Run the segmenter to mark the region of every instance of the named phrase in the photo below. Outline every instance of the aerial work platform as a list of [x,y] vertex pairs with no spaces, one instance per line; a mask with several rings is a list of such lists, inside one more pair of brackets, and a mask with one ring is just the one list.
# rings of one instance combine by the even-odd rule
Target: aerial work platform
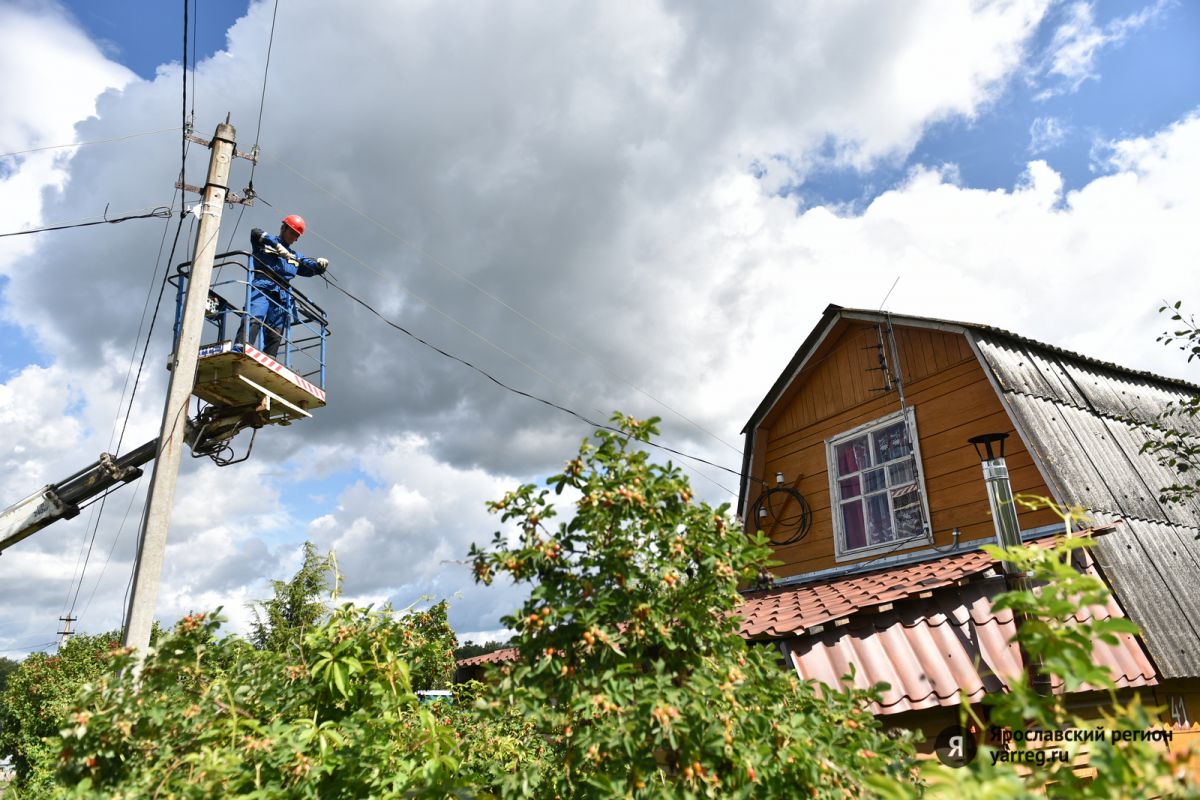
[[325,391],[251,345],[227,340],[215,344],[203,346],[200,351],[194,395],[202,400],[215,406],[242,406],[262,404],[265,397],[267,410],[287,418],[283,424],[302,417],[311,417],[310,409],[325,407],[326,400]]
[[[255,271],[251,253],[244,251],[232,251],[217,255],[205,318],[205,332],[200,349],[193,395],[205,404],[192,423],[198,432],[192,442],[193,452],[199,456],[228,451],[226,443],[246,427],[256,429],[269,425],[286,425],[311,416],[311,411],[326,406],[325,380],[326,350],[329,328],[326,313],[295,287],[277,281],[271,272]],[[285,311],[289,323],[281,330],[275,331],[280,337],[275,355],[263,351],[263,332],[249,311],[254,290],[251,281],[265,278],[279,284],[278,298],[259,292],[274,309]],[[178,340],[191,263],[180,264],[170,282],[177,288],[176,336]]]

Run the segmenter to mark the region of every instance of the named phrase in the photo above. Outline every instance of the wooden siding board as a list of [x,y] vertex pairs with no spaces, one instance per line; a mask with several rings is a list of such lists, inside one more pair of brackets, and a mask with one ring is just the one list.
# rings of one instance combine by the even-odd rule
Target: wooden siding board
[[[1016,432],[983,371],[961,335],[927,330],[897,332],[897,348],[913,357],[911,370],[929,372],[907,384],[906,398],[915,411],[935,545],[943,547],[952,541],[951,527],[960,527],[963,542],[995,535],[978,460],[966,438],[995,430]],[[819,365],[799,379],[804,385],[789,399],[788,408],[803,407],[806,397],[816,397],[819,417],[791,430],[782,425],[772,428],[762,475],[772,476],[779,470],[806,498],[813,513],[811,533],[800,543],[776,549],[776,558],[785,563],[775,570],[781,577],[839,565],[879,560],[878,554],[856,561],[835,562],[833,551],[833,514],[829,495],[826,439],[899,410],[898,393],[866,398],[870,373],[865,368],[873,351],[860,349],[868,328],[844,331]],[[1012,476],[1021,490],[1047,496],[1051,494],[1016,435],[1009,441]],[[1053,514],[1024,512],[1019,517],[1024,527],[1036,527],[1053,521]],[[929,547],[924,543],[887,553],[891,555]],[[804,416],[779,414],[790,422]]]
[[[768,460],[778,457],[785,448],[802,447],[813,441],[822,441],[830,436],[883,416],[899,408],[898,398],[895,391],[887,394],[874,397],[871,401],[848,408],[835,415],[814,420],[800,428],[787,429],[782,427],[778,428],[768,452]],[[976,362],[958,364],[941,374],[938,379],[926,379],[913,386],[908,396],[911,405],[920,405],[946,395],[952,395],[977,382],[978,376],[982,374]]]

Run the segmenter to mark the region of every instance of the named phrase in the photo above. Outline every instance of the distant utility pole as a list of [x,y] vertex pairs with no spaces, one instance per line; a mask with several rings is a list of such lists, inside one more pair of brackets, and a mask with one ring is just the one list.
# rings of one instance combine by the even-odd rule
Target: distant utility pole
[[59,645],[60,650],[66,644],[69,638],[74,633],[71,629],[72,623],[78,619],[68,613],[67,616],[59,618],[63,625],[63,629],[58,632],[60,636]]
[[235,130],[227,121],[218,125],[211,143],[211,155],[199,218],[199,224],[178,341],[171,359],[171,373],[162,422],[159,449],[155,463],[143,519],[141,543],[137,556],[135,576],[128,609],[123,644],[136,650],[139,665],[149,644],[181,456],[184,448],[188,406],[194,386],[199,348],[223,208],[226,201],[230,169],[235,150]]

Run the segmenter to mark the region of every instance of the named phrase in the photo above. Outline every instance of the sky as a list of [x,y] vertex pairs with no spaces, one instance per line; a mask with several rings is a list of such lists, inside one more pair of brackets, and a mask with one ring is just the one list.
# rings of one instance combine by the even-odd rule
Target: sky
[[[190,5],[188,99],[182,102],[183,3],[0,0],[0,154],[0,190],[0,233],[173,205],[185,108],[204,137],[229,113],[242,151],[260,145],[253,208],[225,210],[220,248],[245,247],[250,227],[276,229],[283,214],[302,213],[310,226],[297,248],[328,259],[337,282],[410,330],[513,386],[602,420],[613,411],[663,418],[663,443],[738,471],[744,423],[829,303],[988,323],[1108,361],[1195,380],[1195,366],[1159,343],[1162,300],[1194,301],[1200,234],[1200,5],[1184,2],[1056,2],[1052,0],[703,3],[368,2],[338,6],[302,0],[275,3],[200,0]],[[579,420],[511,393],[396,332],[315,279],[297,283],[331,314],[327,407],[303,423],[260,431],[250,460],[228,467],[184,459],[157,609],[166,624],[191,611],[222,607],[234,632],[248,629],[251,604],[296,570],[304,540],[335,551],[347,599],[405,607],[446,598],[461,639],[497,637],[527,588],[475,585],[465,560],[471,542],[487,543],[501,524],[483,506],[521,483],[553,475],[591,429]],[[118,448],[124,453],[158,433],[174,304],[169,292],[148,335],[177,220],[149,219],[0,239],[0,452],[6,505]],[[147,478],[0,555],[0,653],[15,657],[55,642],[60,617],[72,609],[80,631],[119,627]],[[734,503],[737,475],[685,460],[701,499]],[[193,146],[186,161],[188,183],[202,183],[207,151]],[[249,183],[250,163],[234,162],[233,189]],[[188,222],[173,263],[191,258]],[[143,343],[149,351],[129,405]]]

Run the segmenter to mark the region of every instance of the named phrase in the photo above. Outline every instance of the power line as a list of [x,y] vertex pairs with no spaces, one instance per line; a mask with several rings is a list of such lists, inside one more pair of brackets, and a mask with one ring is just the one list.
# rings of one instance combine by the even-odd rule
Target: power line
[[0,649],[0,652],[13,652],[22,651],[35,652],[41,649],[57,644],[57,640],[52,641],[9,648]]
[[[80,618],[85,617],[101,583],[121,536],[133,505],[137,497],[136,491],[131,497],[124,516],[111,545],[103,565],[87,601],[79,615]],[[141,479],[136,480],[139,484]]]
[[[405,287],[404,292],[489,346],[566,393],[571,398],[578,398],[578,393],[569,387],[565,386],[508,350],[440,308],[427,299]],[[319,232],[313,231],[313,235],[376,275],[386,277],[379,270],[339,245],[323,236]],[[698,468],[693,467],[696,474],[723,490],[732,494],[734,493]],[[593,410],[602,415],[606,412],[593,405]]]
[[[251,170],[246,195],[250,198],[257,196],[254,190],[254,177],[258,159],[260,139],[267,86],[267,82],[278,8],[278,0],[276,0],[273,11],[264,70],[254,145],[251,151],[254,157],[251,161]],[[241,203],[238,216],[228,240],[230,247],[234,240],[247,205]]]
[[[509,385],[500,380],[482,368],[433,344],[386,317],[371,305],[342,287],[331,276],[330,285],[356,303],[366,309],[394,329],[406,335],[443,356],[470,368],[501,388],[517,395],[530,399],[574,417],[594,427],[624,435],[624,431],[607,424],[598,422],[562,405]],[[733,469],[700,457],[686,453],[655,441],[646,441],[645,444],[675,455],[722,470],[736,476],[765,484],[765,482]],[[722,487],[731,494],[736,495],[732,490]]]
[[112,138],[46,146],[0,154],[0,158],[5,158],[52,150],[115,142],[164,133],[179,131],[180,127],[173,127],[135,133]]
[[173,209],[168,206],[160,206],[147,213],[135,214],[127,214],[119,217],[107,218],[107,205],[103,219],[83,222],[67,223],[17,231],[0,234],[0,238],[85,227],[108,224],[115,224],[131,220],[157,218],[169,218],[172,214]]
[[[267,82],[278,8],[279,2],[276,0],[273,11],[264,70],[255,138],[254,150],[256,157],[258,149],[260,138],[267,86]],[[250,181],[250,186],[253,186],[254,171],[257,165],[257,157],[252,163]]]
[[[404,292],[486,344],[514,361],[542,379],[573,397],[577,395],[575,391],[565,386],[553,378],[466,324],[462,322],[427,299],[415,293],[409,288],[403,288]],[[360,258],[342,247],[314,231],[313,235],[380,277],[385,277],[382,273]],[[599,409],[595,409],[598,413],[604,413]]]
[[368,221],[403,245],[412,249],[430,262],[467,284],[486,297],[498,303],[540,331],[596,364],[608,374],[664,408],[693,427],[741,455],[741,449],[731,444],[689,417],[612,370],[597,358],[564,337],[550,330],[463,274],[455,270],[433,255],[393,231],[380,221],[309,178],[281,159],[276,156],[275,161],[309,184]]
[[[169,274],[169,270],[179,238],[184,217],[181,213],[168,262],[163,273],[163,279],[143,349],[141,361],[131,390],[128,404],[116,448],[118,453],[122,444],[136,394],[149,345]],[[186,182],[186,159],[189,147],[188,133],[190,128],[188,117],[187,90],[188,56],[188,0],[183,0],[183,38],[181,71],[182,87],[181,122],[183,134],[181,138],[181,163],[179,179],[180,186]],[[107,492],[100,500],[94,520],[94,524],[77,582],[74,587],[68,615],[73,613],[81,591],[90,557],[101,522],[107,499]],[[153,286],[153,276],[157,274],[158,266],[165,240],[166,228],[160,243],[159,252],[152,277],[151,286],[148,290],[147,301]],[[114,539],[113,549],[124,527],[124,519]],[[172,206],[176,195],[182,197],[182,189],[177,188],[172,200]],[[141,319],[145,320],[145,305]],[[129,368],[132,369],[132,354]],[[195,92],[193,90],[193,109]],[[169,208],[167,216],[171,216]],[[72,594],[69,589],[68,598]],[[195,38],[193,36],[193,51]],[[129,373],[127,369],[127,383]]]

